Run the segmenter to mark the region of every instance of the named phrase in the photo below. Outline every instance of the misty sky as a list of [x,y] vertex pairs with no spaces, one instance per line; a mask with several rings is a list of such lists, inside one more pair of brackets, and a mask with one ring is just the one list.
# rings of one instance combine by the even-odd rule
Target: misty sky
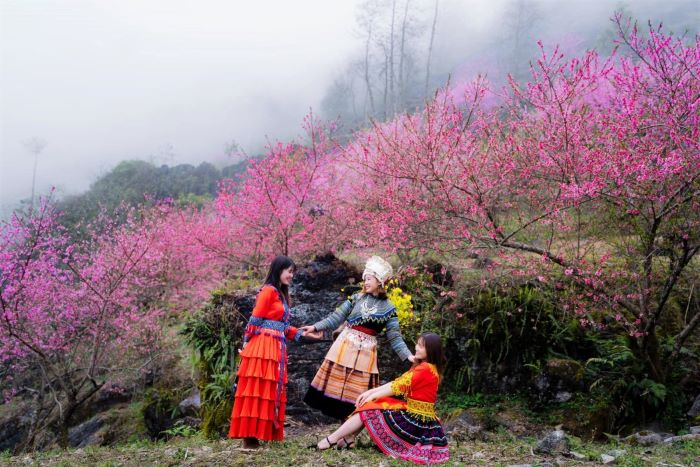
[[[363,2],[339,0],[255,1],[95,0],[0,0],[0,214],[30,195],[33,157],[22,143],[35,136],[48,142],[39,158],[36,187],[41,193],[55,185],[62,194],[85,191],[91,182],[123,159],[144,159],[159,163],[227,162],[223,146],[234,139],[249,153],[259,152],[267,139],[285,139],[299,134],[301,120],[309,108],[318,109],[327,87],[363,45],[356,26],[356,10]],[[486,49],[494,44],[507,0],[441,0],[436,40],[436,65],[451,73],[475,70]],[[610,29],[608,18],[619,2],[611,0],[565,2],[539,1],[543,37],[550,39],[590,28]],[[697,24],[700,1],[678,0],[646,1],[631,8],[643,20],[663,16],[670,11],[687,10],[689,22]],[[430,16],[432,0],[415,0],[415,6]]]

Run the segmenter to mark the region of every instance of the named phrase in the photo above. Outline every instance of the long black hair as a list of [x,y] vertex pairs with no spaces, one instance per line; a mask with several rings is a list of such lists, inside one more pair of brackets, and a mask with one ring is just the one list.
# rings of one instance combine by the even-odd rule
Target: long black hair
[[291,306],[291,303],[289,295],[288,286],[281,283],[281,273],[286,269],[291,267],[296,271],[296,266],[293,260],[289,257],[280,255],[275,258],[270,265],[268,273],[266,278],[264,284],[273,286],[280,291],[286,300],[287,304]]
[[440,336],[431,332],[421,334],[418,340],[423,340],[423,345],[426,351],[426,358],[424,361],[435,365],[440,375],[443,373],[446,361]]

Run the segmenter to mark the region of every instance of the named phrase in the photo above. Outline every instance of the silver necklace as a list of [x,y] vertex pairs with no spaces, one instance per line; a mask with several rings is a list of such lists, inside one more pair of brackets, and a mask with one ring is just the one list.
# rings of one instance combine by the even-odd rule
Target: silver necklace
[[360,313],[363,319],[364,319],[370,316],[376,312],[378,308],[377,305],[376,300],[372,306],[369,306],[368,303],[370,297],[368,295],[367,298],[360,303]]

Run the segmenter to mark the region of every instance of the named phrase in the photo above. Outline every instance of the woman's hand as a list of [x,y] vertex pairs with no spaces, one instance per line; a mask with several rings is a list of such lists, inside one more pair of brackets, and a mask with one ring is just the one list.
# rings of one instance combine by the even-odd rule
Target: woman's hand
[[317,331],[314,325],[304,325],[297,329],[303,333],[302,336],[305,338],[313,340],[321,340],[323,337],[323,331]]
[[323,332],[322,331],[304,332],[303,333],[303,329],[302,328],[303,335],[302,333],[302,337],[306,339],[317,340],[322,340],[323,336]]
[[355,403],[356,407],[360,407],[361,406],[367,402],[373,399],[374,390],[367,390],[359,395]]
[[416,362],[415,361],[415,357],[414,355],[410,355],[408,358],[408,360],[412,363]]

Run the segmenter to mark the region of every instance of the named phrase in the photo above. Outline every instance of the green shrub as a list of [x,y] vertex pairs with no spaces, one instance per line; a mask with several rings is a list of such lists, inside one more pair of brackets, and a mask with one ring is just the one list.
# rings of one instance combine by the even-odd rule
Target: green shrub
[[241,347],[243,333],[246,325],[246,320],[234,303],[234,296],[222,290],[213,291],[210,301],[200,310],[189,317],[180,333],[184,338],[186,343],[195,350],[195,363],[199,373],[198,385],[201,396],[202,431],[207,438],[218,438],[227,434],[234,394],[235,369],[239,358],[236,351]]

